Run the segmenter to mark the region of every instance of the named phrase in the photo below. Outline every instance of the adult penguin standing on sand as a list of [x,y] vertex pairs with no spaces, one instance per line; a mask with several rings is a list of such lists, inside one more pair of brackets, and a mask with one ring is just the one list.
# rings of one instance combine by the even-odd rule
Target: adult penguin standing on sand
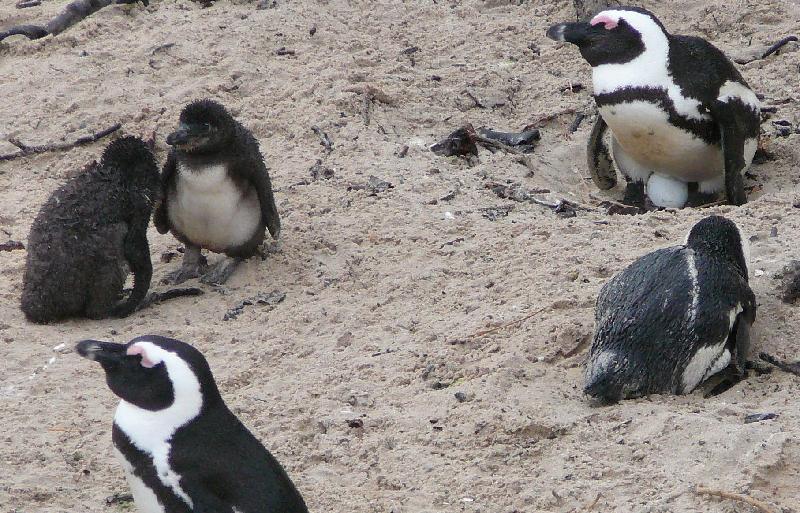
[[719,50],[702,38],[669,34],[661,22],[648,10],[628,7],[602,11],[587,23],[563,23],[552,26],[546,33],[549,38],[577,45],[583,57],[592,67],[594,97],[600,113],[590,137],[588,148],[589,169],[594,181],[601,190],[616,186],[616,175],[603,139],[607,127],[611,127],[613,160],[628,182],[624,202],[642,208],[647,197],[654,206],[678,208],[702,204],[713,200],[718,192],[724,190],[729,204],[740,205],[747,201],[742,175],[752,161],[756,149],[760,126],[760,109],[758,99],[729,59]]
[[201,253],[202,248],[229,256],[230,260],[223,260],[213,269],[202,276],[201,281],[211,284],[223,284],[243,260],[255,255],[265,236],[265,228],[277,239],[281,230],[280,220],[274,198],[269,174],[257,142],[253,134],[233,118],[224,106],[212,100],[205,99],[190,103],[181,111],[179,128],[167,137],[167,143],[172,147],[162,173],[162,189],[164,200],[157,206],[154,216],[154,224],[160,233],[172,232],[175,237],[186,245],[182,267],[170,276],[170,281],[178,283],[201,275],[203,264]]

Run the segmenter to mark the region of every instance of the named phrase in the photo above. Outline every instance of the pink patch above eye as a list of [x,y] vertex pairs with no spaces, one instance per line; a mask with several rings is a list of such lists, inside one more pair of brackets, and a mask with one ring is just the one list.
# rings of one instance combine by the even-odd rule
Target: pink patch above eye
[[609,15],[599,14],[593,18],[590,22],[591,25],[594,26],[601,23],[604,24],[606,30],[611,30],[617,27],[618,21],[611,18]]
[[127,349],[126,354],[130,356],[139,355],[141,356],[141,364],[143,367],[150,368],[155,367],[156,363],[149,359],[144,349],[140,346],[133,345]]

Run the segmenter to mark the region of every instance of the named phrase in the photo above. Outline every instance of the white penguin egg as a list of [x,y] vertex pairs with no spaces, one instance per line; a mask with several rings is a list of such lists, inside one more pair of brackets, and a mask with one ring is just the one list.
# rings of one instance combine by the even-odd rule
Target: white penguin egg
[[664,175],[654,174],[650,176],[646,186],[647,195],[655,206],[671,208],[682,208],[686,203],[688,199],[688,184]]

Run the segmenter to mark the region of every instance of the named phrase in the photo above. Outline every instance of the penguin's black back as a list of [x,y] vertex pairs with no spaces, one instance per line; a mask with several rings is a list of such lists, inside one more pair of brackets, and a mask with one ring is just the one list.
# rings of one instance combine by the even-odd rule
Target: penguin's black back
[[179,474],[188,477],[195,472],[199,474],[217,496],[223,498],[242,513],[280,512],[289,513],[307,513],[306,505],[284,469],[270,453],[225,406],[205,409],[197,418],[177,431],[172,439],[171,462]]
[[[613,278],[603,287],[597,300],[595,337],[590,354],[590,366],[595,365],[594,375],[587,375],[586,389],[590,394],[609,400],[658,393],[682,393],[684,370],[698,350],[706,346],[715,346],[728,338],[731,328],[731,312],[736,312],[738,308],[755,309],[755,298],[747,282],[733,262],[723,257],[681,246],[658,250],[643,256]],[[603,365],[596,367],[602,352],[614,356],[602,373]]]

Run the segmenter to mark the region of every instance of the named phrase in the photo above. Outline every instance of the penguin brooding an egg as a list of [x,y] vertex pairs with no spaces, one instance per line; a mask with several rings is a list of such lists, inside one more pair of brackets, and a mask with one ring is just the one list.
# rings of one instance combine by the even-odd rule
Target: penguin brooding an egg
[[730,370],[728,379],[719,384],[711,393],[720,393],[746,376],[745,365],[750,345],[750,329],[756,317],[756,299],[748,283],[748,241],[735,223],[721,216],[709,216],[693,226],[684,245],[657,250],[638,259],[602,287],[596,303],[596,328],[585,371],[585,393],[606,402],[661,393],[685,394],[690,392],[706,379],[726,369]]
[[[99,163],[74,177],[52,193],[35,218],[29,236],[21,302],[21,308],[28,320],[37,323],[45,323],[72,317],[102,318],[127,316],[136,310],[145,298],[151,282],[152,266],[146,232],[153,207],[160,193],[158,167],[151,151],[141,139],[129,136],[115,140],[106,147]],[[122,291],[129,271],[135,276],[133,290],[125,297]]]
[[717,193],[724,190],[729,204],[740,205],[747,201],[742,176],[752,161],[756,149],[760,126],[760,109],[758,99],[733,64],[721,51],[705,40],[697,37],[670,34],[653,14],[641,8],[619,8],[600,12],[589,23],[562,23],[550,27],[546,33],[549,38],[577,45],[583,57],[592,67],[593,94],[600,113],[588,144],[590,173],[599,189],[610,189],[616,185],[616,174],[609,160],[603,137],[607,127],[611,129],[613,160],[628,182],[624,202],[643,208],[647,196],[654,206],[680,208],[687,205],[697,205],[713,200]]
[[203,248],[229,256],[232,260],[223,260],[214,269],[202,276],[201,281],[212,284],[222,284],[231,276],[240,262],[256,254],[265,237],[265,227],[276,240],[281,230],[280,220],[274,198],[269,174],[257,142],[253,134],[233,118],[223,105],[205,98],[188,104],[181,113],[179,128],[167,137],[167,143],[172,147],[162,173],[162,190],[164,198],[156,209],[154,223],[160,233],[172,232],[175,237],[186,245],[182,268],[172,274],[169,281],[178,283],[201,275],[202,261],[201,252]]
[[138,512],[146,513],[308,513],[304,501],[285,471],[269,452],[246,428],[224,403],[206,360],[197,349],[181,341],[157,336],[142,336],[125,344],[85,340],[76,345],[77,354],[99,363],[104,369],[108,386],[121,399],[113,420],[112,441],[122,463]]

